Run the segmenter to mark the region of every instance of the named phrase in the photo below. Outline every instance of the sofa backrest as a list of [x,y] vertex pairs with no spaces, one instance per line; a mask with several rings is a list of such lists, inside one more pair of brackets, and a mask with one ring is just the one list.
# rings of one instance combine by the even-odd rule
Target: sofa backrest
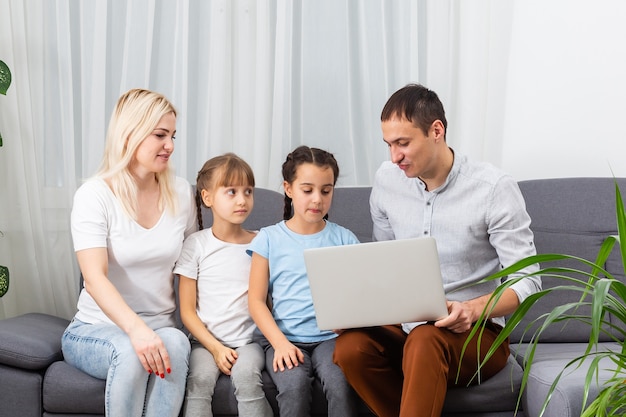
[[[371,187],[337,187],[334,192],[333,200],[329,214],[329,220],[350,229],[362,243],[372,241],[372,223],[369,208],[369,198]],[[243,226],[250,230],[257,230],[262,227],[275,224],[283,219],[284,195],[276,191],[257,187],[254,193],[254,208]],[[212,217],[211,210],[204,207],[201,209],[204,228],[208,228],[212,223]]]
[[371,187],[358,187],[337,187],[334,192],[333,202],[329,211],[329,220],[349,229],[356,235],[360,242],[368,242],[372,241],[372,236],[373,224],[371,218],[369,206],[369,198],[371,191]]
[[[617,234],[615,183],[613,178],[562,178],[520,181],[519,185],[526,202],[527,209],[531,218],[537,252],[541,254],[559,253],[581,257],[590,261],[594,261],[605,238]],[[512,341],[521,340],[524,328],[534,319],[560,305],[579,300],[581,293],[576,291],[556,291],[544,297],[534,307],[512,336]],[[545,342],[586,342],[589,338],[589,327],[577,321],[551,326],[541,339]],[[613,276],[625,283],[624,271],[617,245],[604,267]],[[542,281],[544,289],[564,284],[563,280],[543,276]],[[569,266],[579,269],[584,269],[580,263],[573,261],[553,263],[552,265]],[[617,178],[620,190],[626,192],[626,178]],[[589,309],[580,309],[579,314],[589,314]],[[529,341],[530,333],[524,336],[524,341]],[[610,336],[604,335],[602,340],[608,340]]]
[[[249,230],[258,230],[263,227],[277,223],[283,219],[283,211],[284,199],[283,194],[273,190],[256,187],[254,191],[254,206],[252,211],[242,226]],[[203,206],[201,209],[203,225],[205,229],[209,228],[212,224],[213,219],[211,210]]]
[[[531,227],[535,235],[535,242],[538,254],[559,253],[577,256],[591,261],[595,260],[601,245],[606,237],[617,233],[615,213],[615,185],[613,178],[564,178],[520,181],[519,185],[526,202],[527,209],[532,219]],[[353,231],[361,242],[372,241],[372,223],[369,211],[369,197],[372,187],[336,187],[328,219]],[[282,220],[283,208],[283,193],[256,187],[255,192],[255,207],[244,225],[250,229],[257,230],[264,226],[274,224]],[[558,291],[546,296],[540,300],[511,337],[511,341],[528,340],[532,332],[523,336],[524,328],[539,316],[562,304],[579,300],[580,293]],[[542,342],[586,342],[589,337],[589,328],[577,321],[562,325],[554,325],[543,334]],[[621,281],[626,282],[620,256],[617,247],[604,266],[606,270]],[[553,278],[543,276],[543,288],[550,288],[563,283]],[[202,208],[204,226],[209,227],[212,220],[210,210]],[[617,178],[620,189],[626,193],[626,178]],[[554,265],[581,267],[577,262],[562,262]],[[587,314],[589,310],[581,309],[580,314]],[[610,336],[604,335],[602,340],[609,340]]]

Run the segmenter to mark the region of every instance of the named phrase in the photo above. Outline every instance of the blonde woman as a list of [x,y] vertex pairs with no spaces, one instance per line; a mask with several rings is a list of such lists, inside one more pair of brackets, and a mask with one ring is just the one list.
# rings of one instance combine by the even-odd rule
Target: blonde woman
[[78,262],[84,279],[84,286],[79,297],[77,313],[63,335],[62,346],[66,361],[89,375],[106,380],[105,407],[107,416],[178,416],[184,395],[190,347],[187,337],[174,324],[175,301],[172,270],[181,250],[184,238],[196,230],[196,212],[191,188],[188,182],[173,175],[169,162],[174,146],[176,127],[176,109],[163,95],[143,89],[132,89],[120,97],[110,121],[102,165],[97,174],[82,185],[75,194],[71,217],[72,235]]

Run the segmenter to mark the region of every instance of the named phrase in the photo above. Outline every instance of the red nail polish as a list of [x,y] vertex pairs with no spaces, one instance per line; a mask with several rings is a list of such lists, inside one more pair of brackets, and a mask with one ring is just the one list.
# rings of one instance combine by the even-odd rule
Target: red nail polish
[[162,374],[160,376],[163,380],[165,376],[166,375]]
[[152,374],[152,370],[151,369],[147,371],[149,372],[147,373]]
[[171,373],[171,369],[169,368],[167,368],[167,373],[170,374]]

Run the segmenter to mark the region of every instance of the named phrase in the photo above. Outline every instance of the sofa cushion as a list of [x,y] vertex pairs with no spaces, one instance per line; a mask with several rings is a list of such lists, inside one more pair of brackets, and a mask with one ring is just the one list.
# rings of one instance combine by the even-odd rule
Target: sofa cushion
[[[214,416],[237,416],[237,401],[234,395],[234,389],[228,376],[221,374],[218,380],[213,397],[212,409]],[[328,404],[319,380],[315,379],[313,385],[311,416],[324,416],[327,414]],[[263,388],[275,415],[279,416],[278,405],[276,398],[278,392],[274,383],[269,374],[265,370],[262,374],[263,382]],[[364,403],[358,398],[359,403],[358,406],[359,416],[373,417],[373,415]]]
[[479,384],[468,387],[463,386],[449,389],[447,393],[444,408],[444,413],[461,413],[474,412],[478,413],[491,412],[499,412],[506,411],[510,413],[514,408],[519,396],[520,389],[523,371],[513,355],[510,355],[506,365],[502,370],[491,378]]
[[[448,391],[444,408],[445,415],[454,415],[458,413],[465,415],[469,412],[478,415],[497,415],[500,411],[503,415],[510,416],[518,399],[523,370],[511,354],[504,369],[493,377],[479,385],[468,387],[453,388]],[[216,386],[213,401],[213,413],[217,416],[237,416],[237,403],[229,377],[221,375]],[[314,380],[311,414],[315,416],[326,415],[328,405],[319,380]],[[276,400],[277,390],[271,378],[267,372],[263,372],[263,387],[267,397],[276,415],[278,415],[278,406]],[[358,409],[360,416],[374,416],[363,402],[359,400]]]
[[46,372],[43,385],[43,407],[46,412],[51,413],[67,413],[104,414],[105,410],[105,380],[97,379],[86,374],[63,361],[57,361],[50,365]]
[[[540,343],[536,349],[528,380],[523,402],[526,417],[538,417],[551,386],[558,375],[570,361],[584,354],[587,344],[583,343]],[[543,416],[558,417],[579,417],[583,408],[583,386],[590,361],[586,360],[581,367],[572,366],[562,376],[553,392],[545,412]],[[614,375],[606,368],[614,369],[616,364],[605,358],[600,361],[599,367],[600,371],[598,380],[600,385]],[[523,358],[529,346],[524,344],[510,347],[518,352],[517,358],[518,362],[523,363]],[[606,350],[621,351],[620,344],[612,342],[600,343],[601,348]],[[589,398],[594,399],[599,391],[599,385],[592,383],[589,392]]]
[[69,321],[61,318],[45,314],[35,313],[30,313],[0,321],[0,363],[24,369],[35,370],[45,369],[51,363],[62,359],[61,346],[61,337]]
[[[4,417],[17,416],[40,417],[42,414],[42,407],[41,390],[43,375],[38,371],[28,371],[0,364],[0,416]],[[19,409],[19,413],[15,412]]]

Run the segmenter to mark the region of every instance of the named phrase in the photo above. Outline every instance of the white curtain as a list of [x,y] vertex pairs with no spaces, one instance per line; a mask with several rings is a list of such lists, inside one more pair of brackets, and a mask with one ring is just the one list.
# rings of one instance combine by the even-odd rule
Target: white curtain
[[78,288],[78,274],[69,231],[69,216],[74,190],[99,166],[109,115],[119,95],[132,87],[145,87],[164,93],[178,108],[176,149],[173,162],[179,175],[194,183],[197,170],[207,158],[232,150],[253,165],[258,186],[280,190],[280,167],[287,153],[302,143],[334,152],[342,169],[338,185],[370,185],[376,167],[388,157],[379,126],[379,114],[389,94],[409,82],[421,82],[439,93],[453,122],[447,139],[456,150],[498,164],[500,156],[499,147],[511,16],[514,3],[483,0],[478,2],[398,0],[178,0],[0,0],[0,57],[13,71],[13,83],[6,96],[0,96],[0,131],[4,139],[0,159],[0,262],[11,270],[11,289],[0,301],[0,318],[36,311],[70,318],[74,314]]

